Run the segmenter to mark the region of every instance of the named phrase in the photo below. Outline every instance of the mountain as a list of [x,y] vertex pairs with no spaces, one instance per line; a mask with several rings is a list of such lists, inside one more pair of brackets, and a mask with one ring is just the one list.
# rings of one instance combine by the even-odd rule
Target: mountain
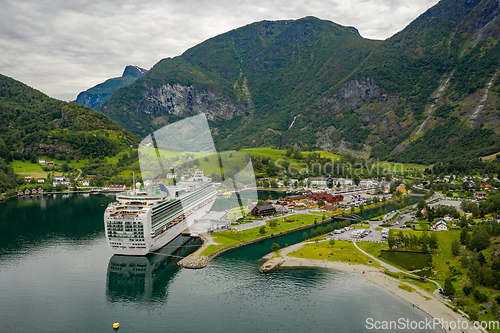
[[184,52],[181,56],[161,60],[143,77],[132,84],[117,91],[100,109],[125,128],[137,134],[146,135],[153,130],[179,118],[205,112],[211,121],[214,137],[219,148],[232,148],[237,144],[251,146],[279,144],[281,133],[286,131],[294,118],[300,114],[305,118],[321,94],[346,76],[359,65],[382,42],[362,38],[355,28],[347,27],[312,17],[297,20],[257,22],[212,38]]
[[6,76],[0,75],[0,158],[8,162],[12,160],[12,155],[19,154],[53,154],[59,157],[82,158],[108,156],[113,156],[121,149],[137,143],[138,138],[122,129],[114,122],[105,115],[90,108],[74,103],[70,103],[54,99],[20,82]]
[[[320,101],[319,113],[333,118],[350,113],[364,116],[363,132],[359,130],[358,124],[346,126],[344,132],[338,131],[331,136],[333,142],[345,139],[355,146],[364,144],[375,158],[413,162],[434,162],[441,159],[472,158],[500,151],[498,136],[500,129],[498,110],[500,105],[498,72],[500,53],[500,23],[498,2],[489,0],[471,1],[443,0],[420,16],[403,30],[385,41],[360,66],[341,82],[330,89]],[[345,98],[344,89],[361,78],[369,78],[362,88],[371,92],[360,97],[355,95]],[[357,138],[349,138],[348,134],[357,131]]]
[[500,8],[497,0],[442,0],[417,18],[404,29],[385,41],[373,41],[361,37],[356,29],[311,17],[290,21],[257,22],[212,38],[188,50],[180,56],[161,60],[143,77],[116,92],[100,109],[125,128],[140,135],[147,135],[155,129],[175,120],[203,112],[207,114],[218,149],[242,147],[297,145],[305,150],[314,146],[327,150],[333,149],[385,160],[427,163],[442,160],[466,160],[500,151],[500,79],[498,75],[500,55]]
[[79,93],[75,102],[82,105],[88,106],[96,110],[118,89],[133,83],[137,79],[142,77],[146,74],[147,70],[136,66],[128,65],[125,69],[121,77],[113,78],[109,79],[104,82],[93,87],[83,92]]

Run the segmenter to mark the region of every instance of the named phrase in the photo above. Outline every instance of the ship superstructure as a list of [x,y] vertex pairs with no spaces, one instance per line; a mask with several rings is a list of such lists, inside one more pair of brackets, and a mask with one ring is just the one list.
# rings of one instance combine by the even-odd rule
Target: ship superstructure
[[146,182],[142,187],[138,186],[130,191],[117,194],[117,201],[108,205],[104,215],[104,221],[107,240],[113,253],[123,255],[145,255],[161,248],[173,240],[197,219],[201,218],[211,207],[216,198],[216,191],[213,186],[210,178],[205,177],[201,171],[196,171],[192,177],[181,182],[174,186],[167,186],[160,182]]

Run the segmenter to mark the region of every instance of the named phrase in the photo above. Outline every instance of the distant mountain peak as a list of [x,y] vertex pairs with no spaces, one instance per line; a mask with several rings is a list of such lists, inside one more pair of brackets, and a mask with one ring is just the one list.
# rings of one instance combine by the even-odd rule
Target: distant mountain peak
[[123,71],[122,77],[124,77],[128,75],[138,78],[142,77],[143,76],[147,73],[147,70],[137,66],[133,65],[128,65],[127,67],[126,65],[124,72]]
[[147,70],[134,65],[127,65],[121,77],[112,78],[107,80],[106,81],[84,91],[79,94],[75,102],[82,105],[88,106],[96,110],[117,90],[132,83],[137,79],[143,77],[147,72]]

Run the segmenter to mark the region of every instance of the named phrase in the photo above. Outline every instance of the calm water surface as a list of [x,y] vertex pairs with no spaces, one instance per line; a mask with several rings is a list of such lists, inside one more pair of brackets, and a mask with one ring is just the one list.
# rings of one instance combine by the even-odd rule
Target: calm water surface
[[[160,255],[134,259],[112,255],[105,241],[102,218],[105,206],[115,198],[102,196],[72,196],[64,198],[60,195],[54,198],[12,200],[0,204],[0,332],[112,332],[112,323],[116,320],[120,322],[120,332],[367,332],[365,321],[368,316],[378,320],[396,320],[401,317],[425,321],[426,315],[384,289],[355,274],[321,269],[284,270],[265,275],[258,272],[261,257],[269,252],[273,242],[293,244],[302,240],[302,231],[227,252],[211,262],[207,268],[200,270],[179,269],[175,264],[179,257]],[[189,239],[174,255],[183,256],[197,248]]]

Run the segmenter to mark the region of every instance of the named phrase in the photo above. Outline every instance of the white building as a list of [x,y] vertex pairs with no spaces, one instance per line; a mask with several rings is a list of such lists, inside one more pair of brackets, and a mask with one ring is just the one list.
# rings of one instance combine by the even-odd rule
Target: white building
[[229,225],[229,221],[225,220],[210,220],[210,230],[216,230],[227,229]]
[[436,231],[444,231],[448,230],[448,228],[446,222],[442,220],[438,220],[432,227],[431,230]]
[[447,222],[450,222],[454,220],[453,216],[448,214],[444,216],[443,220]]
[[375,181],[371,179],[362,179],[359,184],[360,187],[370,187],[378,185],[378,182]]
[[311,186],[326,186],[327,184],[327,178],[310,178],[311,184]]
[[43,159],[39,159],[38,163],[40,164],[44,164],[47,162]]

